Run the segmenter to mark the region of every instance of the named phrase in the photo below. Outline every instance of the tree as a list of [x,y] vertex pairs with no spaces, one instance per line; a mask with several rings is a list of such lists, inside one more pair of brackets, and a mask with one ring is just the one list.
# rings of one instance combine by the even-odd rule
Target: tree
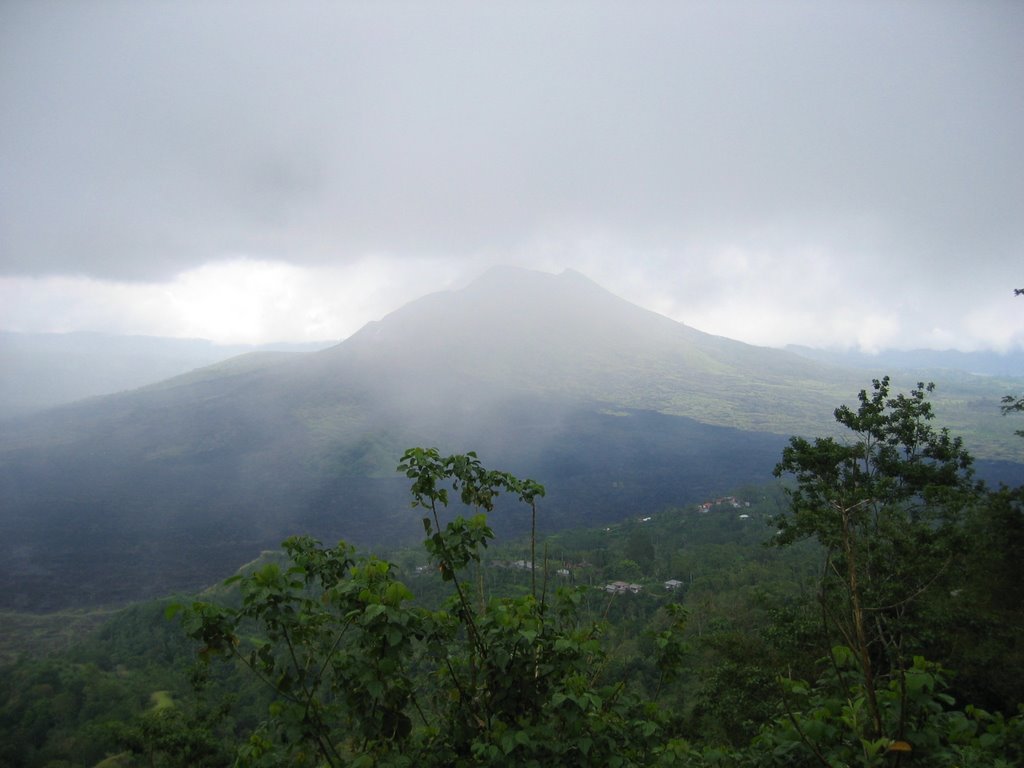
[[[398,469],[410,479],[414,507],[423,509],[424,544],[439,574],[454,590],[440,611],[411,605],[412,592],[397,579],[393,564],[374,558],[360,558],[344,542],[328,549],[306,536],[284,541],[285,563],[274,562],[228,580],[241,594],[240,608],[196,601],[185,614],[186,626],[206,659],[232,659],[260,678],[276,694],[266,722],[240,751],[241,764],[437,766],[466,765],[638,765],[651,763],[664,716],[654,703],[630,691],[622,680],[603,680],[608,665],[600,641],[600,626],[580,620],[581,591],[563,589],[550,599],[544,590],[516,599],[489,599],[481,591],[474,596],[465,573],[494,535],[485,519],[499,493],[510,493],[533,510],[545,490],[536,482],[485,469],[473,453],[442,457],[436,449],[413,448],[405,453]],[[653,662],[667,680],[681,662],[680,641],[685,615],[676,609],[666,630],[658,635]],[[455,497],[476,513],[442,523],[441,510]]]
[[[1003,415],[1010,415],[1011,413],[1024,412],[1024,396],[1018,397],[1011,395],[1006,395],[1002,400],[1001,411]],[[1014,433],[1024,438],[1024,430],[1016,430]]]
[[825,548],[819,595],[824,625],[852,650],[863,678],[870,738],[883,737],[883,718],[876,691],[893,678],[903,686],[915,628],[920,628],[915,611],[921,597],[947,575],[957,556],[958,515],[975,491],[971,481],[971,458],[958,439],[932,427],[933,412],[927,397],[934,385],[921,383],[907,395],[891,396],[889,377],[872,382],[872,391],[861,390],[857,411],[843,405],[834,412],[837,422],[852,432],[852,440],[792,438],[774,472],[796,478],[790,493],[790,509],[777,518],[777,543],[783,546],[804,538],[815,538]]

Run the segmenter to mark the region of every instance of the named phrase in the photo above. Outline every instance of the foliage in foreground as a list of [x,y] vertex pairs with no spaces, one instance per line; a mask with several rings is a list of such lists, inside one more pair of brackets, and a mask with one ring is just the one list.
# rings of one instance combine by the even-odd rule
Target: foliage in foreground
[[[482,510],[491,510],[497,493],[507,492],[532,505],[543,492],[541,485],[484,469],[474,454],[442,458],[436,450],[411,449],[400,467],[413,481],[414,504],[423,509],[427,549],[442,579],[451,583],[454,592],[439,611],[410,606],[411,592],[394,578],[392,564],[372,558],[356,562],[346,544],[328,550],[306,537],[291,538],[284,545],[291,564],[285,571],[273,563],[248,576],[236,576],[243,598],[240,608],[194,603],[186,622],[208,656],[232,657],[268,683],[278,695],[266,723],[240,752],[247,764],[339,765],[641,765],[650,763],[663,723],[654,702],[637,695],[622,682],[604,679],[605,658],[597,625],[579,622],[580,591],[561,590],[550,601],[544,593],[486,601],[466,580],[467,569],[493,537]],[[680,658],[682,615],[676,611],[669,626],[657,639],[658,665],[671,676]],[[440,509],[448,504],[448,484],[476,514],[441,523]]]
[[[187,625],[207,657],[234,658],[277,693],[268,718],[239,752],[242,765],[596,765],[762,766],[1013,765],[1024,759],[1024,715],[1006,717],[971,706],[960,709],[946,692],[946,670],[917,653],[938,624],[929,593],[947,588],[945,575],[959,552],[960,513],[981,494],[970,482],[970,457],[948,433],[932,429],[926,386],[891,398],[884,379],[860,395],[860,409],[839,408],[836,418],[856,434],[853,443],[793,439],[777,471],[796,475],[790,512],[778,519],[781,545],[812,536],[822,544],[825,560],[819,590],[823,636],[840,641],[826,648],[821,677],[813,683],[777,675],[777,712],[745,744],[718,747],[701,742],[659,698],[687,661],[684,611],[668,605],[650,647],[658,681],[652,689],[611,674],[600,623],[582,617],[580,591],[561,590],[550,600],[544,590],[516,598],[488,599],[469,574],[493,535],[485,519],[499,493],[511,494],[535,510],[542,486],[483,468],[474,453],[443,457],[434,449],[410,449],[399,467],[412,481],[413,506],[422,509],[427,554],[452,593],[439,611],[416,606],[390,563],[372,558],[358,560],[344,543],[330,550],[302,536],[285,541],[290,567],[272,565],[236,578],[243,600],[237,609],[198,602],[187,613]],[[473,514],[441,523],[451,490]]]

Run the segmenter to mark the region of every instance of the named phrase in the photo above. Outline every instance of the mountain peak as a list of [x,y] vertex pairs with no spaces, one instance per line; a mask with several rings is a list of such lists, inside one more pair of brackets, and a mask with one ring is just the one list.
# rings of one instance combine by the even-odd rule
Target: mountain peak
[[532,286],[557,285],[563,288],[572,284],[590,286],[594,288],[601,288],[598,284],[580,272],[570,268],[566,268],[559,274],[510,265],[495,265],[485,271],[466,286],[467,290],[482,287],[490,288],[497,285],[502,286],[514,285],[518,288],[526,288]]
[[[533,391],[570,391],[608,401],[623,397],[648,407],[665,406],[658,398],[637,400],[631,393],[638,379],[654,374],[684,382],[709,371],[723,372],[733,368],[731,345],[746,346],[703,334],[676,321],[620,298],[576,270],[568,269],[556,274],[510,266],[492,267],[464,288],[432,294],[410,303],[363,329],[337,348],[337,355],[358,358],[358,365],[397,370],[408,365],[426,378],[497,383],[504,387],[518,387]],[[395,372],[390,378],[404,379]]]
[[606,315],[620,316],[622,312],[632,315],[640,313],[668,322],[675,322],[633,304],[612,293],[579,271],[567,268],[558,274],[519,267],[502,265],[490,268],[460,291],[453,291],[447,294],[448,300],[482,301],[483,305],[474,308],[482,318],[498,312],[508,318],[509,313],[520,314],[526,309],[537,323],[546,315],[547,320],[560,322],[574,317],[599,324]]

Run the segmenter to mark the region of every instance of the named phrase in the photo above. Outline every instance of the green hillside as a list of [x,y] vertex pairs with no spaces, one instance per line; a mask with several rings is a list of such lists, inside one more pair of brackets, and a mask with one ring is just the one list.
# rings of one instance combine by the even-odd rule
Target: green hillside
[[[452,555],[429,545],[385,553],[396,564],[301,539],[287,543],[291,558],[265,552],[226,583],[199,596],[134,605],[67,643],[48,660],[26,652],[18,663],[0,667],[0,762],[13,768],[124,766],[340,765],[360,760],[377,765],[452,765],[462,745],[474,745],[472,764],[585,765],[619,758],[624,766],[749,768],[765,765],[813,766],[819,761],[886,768],[905,744],[919,765],[998,767],[1020,760],[1024,720],[1016,714],[1024,665],[1014,641],[1024,626],[1014,562],[1022,545],[1019,500],[980,496],[962,512],[963,549],[946,552],[957,564],[930,581],[926,596],[914,594],[914,632],[907,632],[905,666],[888,669],[878,683],[886,718],[883,735],[875,739],[863,714],[866,687],[820,601],[826,547],[815,541],[767,547],[792,501],[778,484],[744,486],[690,505],[543,537],[536,549],[522,531],[477,550],[455,582],[443,580],[437,566]],[[315,678],[316,707],[292,693]],[[237,634],[219,634],[238,610]],[[473,614],[476,630],[452,631]],[[473,651],[473,631],[483,633],[486,646]],[[381,729],[383,725],[404,717],[409,728]],[[888,696],[903,680],[910,694]],[[843,600],[830,597],[829,610],[842,610]],[[293,662],[306,676],[283,674]],[[538,554],[536,575],[528,565],[534,548]]]

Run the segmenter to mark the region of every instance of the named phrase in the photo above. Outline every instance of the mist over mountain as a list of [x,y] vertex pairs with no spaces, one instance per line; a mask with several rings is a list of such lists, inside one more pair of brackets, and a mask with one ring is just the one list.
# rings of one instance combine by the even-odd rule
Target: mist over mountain
[[1024,351],[1013,351],[1002,353],[989,351],[965,352],[954,350],[932,350],[926,349],[904,350],[884,350],[871,354],[855,350],[819,349],[791,344],[786,349],[806,358],[841,366],[868,370],[948,372],[952,371],[985,376],[1024,377]]
[[[744,483],[768,480],[788,434],[819,434],[830,427],[832,410],[867,384],[862,373],[706,334],[621,300],[575,272],[552,275],[511,268],[493,270],[462,290],[431,294],[365,327],[344,342],[318,352],[294,355],[245,355],[129,392],[88,400],[6,423],[0,441],[0,606],[42,610],[78,603],[111,603],[210,584],[289,534],[306,532],[328,541],[344,538],[363,546],[392,545],[419,535],[418,515],[408,507],[407,482],[393,471],[403,450],[413,445],[436,446],[445,453],[476,450],[488,466],[535,478],[547,486],[540,522],[545,530],[597,523],[698,501]],[[999,424],[1012,439],[1012,426],[998,421],[998,397],[1003,381],[958,382],[937,406],[942,423]],[[522,521],[499,506],[492,521],[499,532],[515,530]],[[1002,471],[1020,477],[1021,466],[1006,464]]]
[[17,416],[22,416],[78,400],[138,388],[240,355],[258,351],[292,353],[313,351],[328,344],[299,344],[255,346],[239,345],[217,345],[205,340],[116,335],[84,332],[43,334],[0,331],[0,421]]

